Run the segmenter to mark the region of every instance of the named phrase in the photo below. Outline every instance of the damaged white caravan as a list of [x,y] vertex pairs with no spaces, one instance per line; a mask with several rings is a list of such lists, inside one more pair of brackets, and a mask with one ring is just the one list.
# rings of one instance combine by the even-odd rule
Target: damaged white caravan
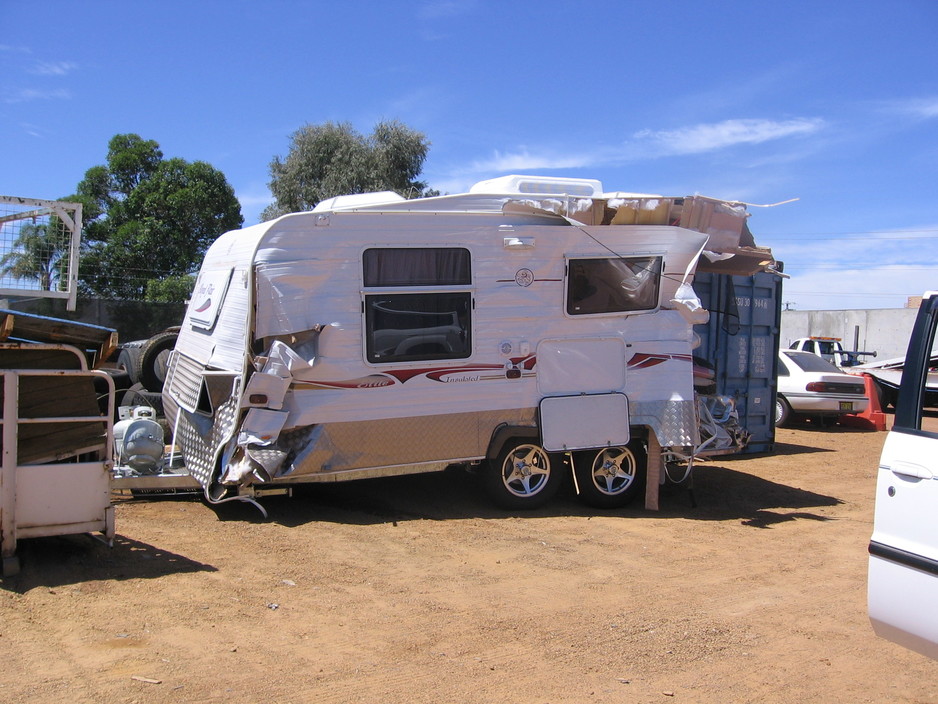
[[656,504],[659,470],[671,461],[745,442],[744,433],[722,430],[695,396],[693,324],[707,320],[691,287],[695,267],[726,273],[751,273],[772,263],[771,253],[753,244],[744,205],[697,197],[675,198],[604,192],[599,181],[515,176],[479,183],[469,193],[411,200],[389,192],[340,197],[320,203],[313,211],[293,214],[220,236],[206,255],[170,364],[164,389],[164,409],[187,468],[213,503],[283,485],[442,470],[454,464],[477,468],[496,503],[509,508],[539,507],[557,490],[564,466],[573,466],[576,491],[590,505],[618,506],[640,491],[648,465],[647,505]]

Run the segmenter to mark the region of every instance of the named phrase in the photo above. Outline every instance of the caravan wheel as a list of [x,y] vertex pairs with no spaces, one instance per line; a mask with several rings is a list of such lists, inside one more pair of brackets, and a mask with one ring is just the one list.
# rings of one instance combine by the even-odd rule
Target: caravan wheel
[[519,439],[508,442],[494,462],[490,462],[484,477],[487,489],[494,502],[502,508],[513,510],[522,509],[532,509],[542,506],[557,493],[562,477],[561,464],[552,462],[549,454],[539,445]]
[[634,441],[626,446],[614,446],[595,451],[585,451],[577,453],[574,459],[574,470],[576,475],[580,501],[588,505],[599,508],[615,508],[623,506],[630,502],[644,485],[646,461],[646,452],[640,442]]

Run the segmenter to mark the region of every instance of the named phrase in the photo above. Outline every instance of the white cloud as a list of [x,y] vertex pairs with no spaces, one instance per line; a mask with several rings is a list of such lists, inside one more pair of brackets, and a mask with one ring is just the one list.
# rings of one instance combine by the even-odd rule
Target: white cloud
[[925,290],[934,288],[938,273],[938,247],[938,224],[912,229],[839,235],[835,238],[819,235],[815,241],[806,240],[771,242],[775,257],[785,262],[785,270],[792,278],[784,283],[784,301],[795,303],[795,308],[800,310],[904,307],[907,296],[919,295]]
[[430,186],[445,195],[448,194],[465,193],[476,182],[481,179],[466,176],[459,174],[449,174],[438,178],[428,178],[427,180]]
[[39,62],[28,72],[35,75],[52,76],[62,76],[66,75],[77,68],[77,64],[70,62]]
[[236,196],[242,205],[251,206],[265,206],[272,202],[272,196],[266,188],[264,193],[259,192],[247,193],[243,191],[237,192]]
[[436,120],[441,119],[446,107],[453,103],[451,95],[447,89],[442,89],[436,86],[419,86],[392,98],[382,112],[364,121],[374,124],[381,120],[388,119],[386,115],[403,116],[408,124],[431,124]]
[[783,283],[783,302],[793,304],[794,310],[829,310],[891,308],[903,308],[909,296],[921,295],[926,290],[933,289],[938,268],[930,270],[923,267],[877,267],[866,269],[842,269],[806,271],[792,270],[786,266],[786,272],[792,277]]
[[66,100],[72,97],[70,92],[65,89],[44,90],[38,89],[20,89],[15,91],[9,92],[0,97],[0,102],[7,104],[13,104],[26,102],[30,102],[36,100]]
[[452,21],[462,15],[468,14],[475,10],[478,0],[426,0],[417,8],[416,15],[419,22],[419,35],[426,42],[443,42],[450,39],[457,28]]
[[244,188],[236,188],[236,197],[240,203],[245,227],[260,222],[260,213],[269,205],[273,203],[274,199],[267,186],[253,183]]
[[418,11],[418,15],[421,19],[430,20],[457,16],[473,10],[476,4],[476,0],[429,0],[421,5]]
[[580,168],[595,163],[595,159],[584,153],[575,155],[550,154],[544,153],[536,154],[522,148],[514,152],[504,153],[496,151],[493,156],[486,160],[473,162],[470,166],[470,170],[474,173],[508,172],[538,170],[547,170],[567,168]]
[[635,142],[653,142],[661,154],[674,155],[704,153],[743,144],[757,144],[789,137],[810,135],[820,130],[826,125],[821,118],[799,118],[785,121],[779,121],[759,119],[743,119],[727,120],[717,123],[703,124],[671,130],[656,131],[644,130],[633,135]]
[[844,234],[834,236],[820,235],[812,241],[801,238],[793,241],[782,238],[772,245],[777,257],[785,261],[796,261],[809,268],[826,267],[849,268],[867,266],[872,260],[879,266],[924,266],[928,263],[938,262],[938,224],[902,230]]
[[491,157],[474,161],[441,177],[435,184],[442,182],[452,184],[469,182],[480,174],[511,173],[565,169],[599,168],[626,164],[654,158],[711,152],[739,145],[756,145],[770,141],[809,135],[825,128],[825,121],[819,118],[799,118],[785,121],[739,119],[663,131],[642,130],[624,143],[558,150],[549,147],[533,148],[522,146],[506,151],[495,151]]
[[906,115],[918,119],[930,119],[938,117],[938,95],[924,98],[915,98],[902,101],[895,101],[887,104],[887,111]]
[[32,137],[44,137],[45,133],[43,129],[39,126],[31,123],[20,123],[20,128],[27,134]]

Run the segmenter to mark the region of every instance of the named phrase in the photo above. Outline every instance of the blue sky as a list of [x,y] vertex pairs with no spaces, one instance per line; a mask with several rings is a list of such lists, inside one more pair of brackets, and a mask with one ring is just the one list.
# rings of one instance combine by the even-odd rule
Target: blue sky
[[397,119],[426,134],[432,144],[422,177],[441,192],[460,192],[479,180],[514,172],[601,179],[606,189],[686,196],[694,193],[761,204],[800,199],[774,208],[752,208],[751,227],[759,244],[771,247],[788,271],[783,301],[794,310],[904,307],[907,297],[938,286],[938,0],[654,2],[462,0],[260,2],[195,0],[69,2],[0,0],[0,177],[0,194],[53,200],[72,194],[87,168],[104,162],[109,138],[130,131],[159,143],[165,156],[206,161],[223,172],[236,191],[248,225],[271,200],[267,185],[271,158],[288,153],[290,134],[304,124],[346,120],[366,134],[379,119]]

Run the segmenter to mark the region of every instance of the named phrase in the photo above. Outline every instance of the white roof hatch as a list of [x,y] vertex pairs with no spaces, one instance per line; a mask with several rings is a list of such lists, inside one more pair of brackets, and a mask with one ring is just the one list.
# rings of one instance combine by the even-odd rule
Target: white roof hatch
[[600,181],[592,179],[563,178],[543,176],[508,175],[475,183],[468,192],[478,194],[526,194],[549,195],[564,195],[582,197],[602,197],[603,189]]

